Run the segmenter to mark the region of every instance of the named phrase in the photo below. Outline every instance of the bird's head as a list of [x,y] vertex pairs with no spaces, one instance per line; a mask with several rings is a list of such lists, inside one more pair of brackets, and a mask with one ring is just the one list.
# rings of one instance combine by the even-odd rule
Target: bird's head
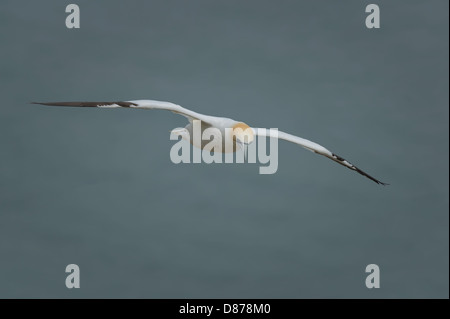
[[254,140],[254,136],[253,129],[247,125],[248,124],[241,122],[237,122],[233,127],[233,141],[242,149],[243,149],[245,156],[247,153],[247,149],[248,145],[252,143]]

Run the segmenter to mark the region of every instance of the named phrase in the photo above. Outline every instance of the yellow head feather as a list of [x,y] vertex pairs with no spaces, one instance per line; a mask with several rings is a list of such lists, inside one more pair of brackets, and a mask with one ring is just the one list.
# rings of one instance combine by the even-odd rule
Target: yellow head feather
[[253,142],[254,138],[254,134],[252,129],[247,124],[242,122],[238,122],[232,127],[233,131],[233,140],[239,139],[242,142],[248,143],[249,144]]

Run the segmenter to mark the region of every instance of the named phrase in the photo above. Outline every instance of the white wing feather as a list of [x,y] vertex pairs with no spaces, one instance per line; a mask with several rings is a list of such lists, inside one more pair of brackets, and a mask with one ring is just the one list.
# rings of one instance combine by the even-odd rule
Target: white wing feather
[[260,136],[276,138],[288,141],[299,145],[315,153],[325,156],[338,163],[365,176],[375,182],[384,185],[389,185],[382,182],[371,176],[349,162],[343,158],[330,151],[324,147],[316,143],[300,137],[280,131],[274,130],[267,130],[263,128],[253,128],[254,134]]
[[208,123],[216,117],[214,117],[205,115],[192,111],[173,103],[169,102],[150,100],[135,100],[131,101],[125,101],[131,103],[130,108],[152,109],[169,110],[171,112],[185,116],[189,121],[196,120],[200,120]]

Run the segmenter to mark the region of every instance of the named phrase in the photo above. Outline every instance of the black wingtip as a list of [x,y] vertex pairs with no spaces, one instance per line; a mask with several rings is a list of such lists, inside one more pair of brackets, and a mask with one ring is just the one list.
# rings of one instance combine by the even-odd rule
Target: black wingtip
[[355,166],[352,167],[360,174],[368,178],[376,183],[380,185],[386,186],[390,185],[390,184],[382,182],[373,177],[360,169]]
[[73,107],[97,107],[99,103],[95,102],[31,102],[32,104],[36,104],[48,106],[54,106]]
[[64,102],[33,102],[35,101],[29,103],[32,104],[43,105],[50,106],[69,106],[64,104],[66,103]]
[[355,171],[371,180],[376,183],[380,185],[386,186],[390,185],[390,184],[382,182],[368,174],[354,165],[350,163],[343,158],[333,153],[332,154],[331,158],[329,155],[328,157],[338,163],[350,169]]
[[30,104],[41,105],[51,105],[44,102],[36,102],[32,101],[34,102],[30,102]]

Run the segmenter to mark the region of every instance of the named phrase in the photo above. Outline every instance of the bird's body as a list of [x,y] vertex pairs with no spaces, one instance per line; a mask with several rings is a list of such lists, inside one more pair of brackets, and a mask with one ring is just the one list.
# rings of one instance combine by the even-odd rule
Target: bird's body
[[227,126],[222,122],[218,122],[217,125],[211,125],[201,121],[200,126],[199,135],[203,136],[206,130],[213,127],[219,129],[216,131],[211,129],[210,137],[209,135],[210,140],[200,138],[194,139],[195,130],[193,121],[187,124],[184,129],[180,130],[173,130],[172,132],[180,136],[184,139],[188,141],[194,146],[203,150],[209,143],[210,148],[219,149],[221,153],[225,153],[229,150],[235,151],[240,148],[235,142],[233,143],[232,139],[226,139],[226,134],[225,129]]
[[[225,153],[227,149],[235,151],[241,149],[246,150],[247,145],[253,142],[255,136],[266,136],[285,140],[299,145],[315,153],[325,156],[338,163],[365,176],[378,184],[387,185],[369,175],[344,159],[318,144],[302,138],[280,131],[274,134],[272,130],[268,131],[258,128],[252,128],[245,123],[228,118],[212,116],[201,114],[182,107],[176,104],[168,102],[151,100],[131,100],[133,101],[110,102],[54,102],[40,103],[34,102],[32,103],[53,106],[91,107],[106,108],[121,108],[154,109],[167,110],[185,117],[190,121],[185,128],[177,129],[172,132],[188,140],[195,146],[203,149],[209,142],[201,139],[200,145],[194,138],[194,121],[201,121],[201,134],[208,128],[215,128],[217,132],[221,134],[221,139],[216,139],[222,143],[220,149]],[[232,134],[232,136],[227,136],[227,134]]]

